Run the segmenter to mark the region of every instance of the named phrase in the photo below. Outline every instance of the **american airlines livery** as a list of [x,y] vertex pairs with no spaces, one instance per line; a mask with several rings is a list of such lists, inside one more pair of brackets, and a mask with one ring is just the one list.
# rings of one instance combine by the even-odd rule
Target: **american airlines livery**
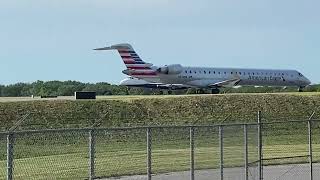
[[125,44],[118,44],[108,47],[93,49],[96,50],[117,50],[127,68],[121,72],[125,74],[129,76],[129,77],[121,81],[120,85],[139,87],[156,88],[172,90],[192,88],[205,89],[210,89],[213,94],[219,93],[219,88],[224,87],[230,87],[239,85],[252,86],[297,86],[299,91],[310,84],[310,81],[301,73],[296,70],[257,69],[227,68],[192,67],[176,64],[166,65],[158,67],[143,61],[134,50],[130,44],[123,43]]

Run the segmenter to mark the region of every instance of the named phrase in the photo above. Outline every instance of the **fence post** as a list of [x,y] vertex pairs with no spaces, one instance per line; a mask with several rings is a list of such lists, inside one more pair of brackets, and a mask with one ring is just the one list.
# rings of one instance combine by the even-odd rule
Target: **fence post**
[[190,180],[194,180],[194,127],[190,127]]
[[223,145],[223,127],[221,124],[219,127],[219,139],[220,155],[220,180],[223,180],[224,174],[223,169],[224,171],[224,165],[223,158],[224,160],[223,153],[223,148],[224,150]]
[[13,178],[13,161],[14,155],[13,151],[14,145],[14,133],[10,132],[7,136],[7,180],[12,180]]
[[95,131],[92,129],[90,129],[89,132],[89,180],[93,180],[95,177]]
[[313,180],[313,162],[312,147],[312,119],[315,113],[314,111],[313,113],[308,120],[308,142],[309,148],[308,146],[309,152],[309,156],[308,154],[309,158],[310,172],[310,180]]
[[151,180],[152,176],[151,177],[152,173],[152,146],[151,141],[152,141],[151,137],[152,139],[151,134],[151,129],[149,126],[147,129],[147,179],[150,180]]
[[244,159],[245,163],[245,180],[248,180],[248,135],[247,128],[247,124],[244,124],[243,129],[244,127],[244,150],[245,154],[243,155],[245,155]]
[[259,159],[258,164],[258,172],[259,180],[263,180],[263,164],[262,160],[263,162],[262,147],[262,132],[261,115],[261,111],[258,111],[257,119],[258,125],[258,155]]

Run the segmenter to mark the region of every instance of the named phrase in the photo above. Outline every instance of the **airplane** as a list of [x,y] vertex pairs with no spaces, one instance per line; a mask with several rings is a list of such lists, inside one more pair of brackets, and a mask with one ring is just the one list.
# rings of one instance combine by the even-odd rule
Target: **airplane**
[[182,66],[181,64],[173,64],[161,66],[155,66],[142,60],[138,55],[130,44],[127,43],[117,44],[106,47],[93,49],[98,51],[103,50],[117,50],[127,68],[121,72],[129,76],[129,77],[121,81],[120,85],[131,87],[139,87],[163,89],[173,90],[195,88],[202,90],[205,89],[211,89],[211,94],[217,94],[221,91],[219,89],[223,87],[246,86],[284,86],[282,87],[293,86],[298,87],[298,91],[300,92],[307,86],[311,84],[310,80],[297,70],[264,69],[225,68],[201,67]]

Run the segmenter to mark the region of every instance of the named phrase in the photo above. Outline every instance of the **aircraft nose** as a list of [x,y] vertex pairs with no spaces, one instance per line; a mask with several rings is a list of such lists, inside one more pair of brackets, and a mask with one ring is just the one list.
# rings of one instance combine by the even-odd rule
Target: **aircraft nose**
[[307,78],[306,77],[306,82],[309,86],[311,83],[311,81]]
[[304,77],[302,79],[303,85],[304,83],[306,87],[307,86],[311,84],[311,82],[308,78]]

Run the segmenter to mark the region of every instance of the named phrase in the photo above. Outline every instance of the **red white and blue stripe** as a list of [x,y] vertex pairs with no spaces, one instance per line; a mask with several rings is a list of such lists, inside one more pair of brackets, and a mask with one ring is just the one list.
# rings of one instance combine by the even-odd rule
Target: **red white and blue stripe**
[[128,74],[135,77],[148,77],[157,76],[157,72],[151,68],[152,64],[147,63],[143,61],[133,49],[117,49],[126,66],[130,73]]

